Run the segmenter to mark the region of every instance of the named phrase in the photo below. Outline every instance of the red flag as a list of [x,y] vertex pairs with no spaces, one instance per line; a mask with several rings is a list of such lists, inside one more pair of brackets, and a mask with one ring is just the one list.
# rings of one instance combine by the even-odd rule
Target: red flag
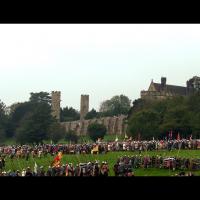
[[54,167],[59,165],[61,161],[62,157],[62,152],[59,152],[55,158],[54,159],[52,163],[52,164]]
[[170,134],[172,140],[172,129],[171,131],[171,136]]
[[178,140],[180,140],[180,134],[178,132],[177,139]]

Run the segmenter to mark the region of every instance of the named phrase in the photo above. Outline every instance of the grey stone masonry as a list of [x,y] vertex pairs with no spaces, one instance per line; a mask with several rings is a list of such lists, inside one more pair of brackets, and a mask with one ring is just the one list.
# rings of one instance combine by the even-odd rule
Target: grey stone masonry
[[109,117],[105,117],[98,119],[80,120],[69,122],[61,122],[61,125],[66,128],[65,129],[66,131],[70,130],[74,130],[75,131],[77,135],[87,135],[87,129],[89,125],[89,124],[97,122],[98,123],[103,124],[106,126],[107,130],[107,134],[112,135],[123,135],[125,134],[127,129],[127,125],[124,123],[126,119],[127,116],[125,115],[121,115],[119,116]]
[[54,116],[60,123],[60,106],[61,96],[61,92],[59,91],[52,91],[51,95],[52,99],[51,105],[52,111],[52,116]]
[[81,95],[80,110],[80,120],[83,120],[87,113],[88,113],[89,109],[89,95]]

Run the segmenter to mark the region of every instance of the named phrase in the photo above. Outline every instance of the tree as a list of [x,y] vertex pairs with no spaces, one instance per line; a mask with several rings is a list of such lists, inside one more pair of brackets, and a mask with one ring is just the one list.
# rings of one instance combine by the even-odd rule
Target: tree
[[103,139],[107,131],[105,126],[103,124],[93,123],[89,125],[88,128],[88,134],[91,139],[91,140],[95,141],[99,138]]
[[0,143],[4,142],[6,138],[6,130],[8,119],[6,115],[6,106],[0,99]]
[[133,138],[137,138],[137,137],[139,133],[143,140],[144,139],[152,139],[152,137],[160,136],[159,135],[159,129],[160,119],[158,113],[151,111],[142,111],[138,112],[134,115],[132,117],[129,121],[128,124],[129,124],[128,129],[129,135],[133,136]]
[[7,137],[11,137],[15,136],[16,131],[21,125],[23,120],[31,115],[33,109],[34,111],[34,105],[29,102],[24,102],[22,103],[17,103],[10,106],[10,112],[8,124],[7,131]]
[[100,110],[101,113],[105,116],[116,116],[122,114],[126,115],[130,109],[131,108],[130,103],[131,105],[131,101],[127,96],[123,95],[119,95],[121,96],[115,96],[113,97],[109,100],[107,100],[101,103]]
[[16,120],[21,120],[17,122],[16,133],[16,138],[18,142],[23,143],[39,143],[46,139],[47,139],[50,134],[51,126],[54,122],[55,123],[56,119],[52,117],[51,112],[51,107],[49,103],[48,93],[41,92],[39,93],[31,93],[31,96],[29,102],[24,103],[21,108],[21,110],[19,105],[16,110],[21,111],[17,113],[19,114]]
[[66,132],[65,136],[65,140],[69,142],[69,141],[74,143],[78,143],[78,141],[79,137],[77,135],[75,131],[71,130],[70,130]]
[[200,94],[196,92],[196,94],[184,97],[182,96],[173,97],[172,99],[158,100],[143,100],[143,99],[135,101],[132,108],[129,114],[128,123],[128,129],[131,135],[137,134],[133,132],[141,131],[145,139],[150,138],[153,133],[154,138],[156,136],[160,138],[166,137],[168,135],[169,131],[173,131],[173,133],[178,134],[178,132],[185,137],[189,137],[192,134],[197,137],[200,136],[200,117],[199,113],[200,101]]
[[49,93],[45,92],[41,92],[37,93],[30,93],[30,95],[31,95],[29,100],[31,101],[29,102],[38,103],[46,103],[50,105],[51,103],[51,97]]
[[190,135],[192,130],[190,124],[190,117],[191,113],[189,112],[188,111],[186,106],[182,104],[178,104],[177,106],[172,107],[168,109],[164,116],[162,124],[160,126],[161,133],[165,134],[171,130],[176,133],[180,132],[181,134],[186,135]]
[[86,114],[85,119],[89,119],[98,118],[99,116],[98,112],[94,109],[91,110],[91,111]]
[[61,126],[60,123],[56,122],[53,122],[50,126],[48,134],[48,139],[52,140],[54,142],[52,143],[57,143],[60,139],[64,138],[65,134],[65,130],[64,127]]
[[67,108],[69,107],[64,107],[66,108],[61,109],[61,122],[68,121],[75,121],[80,119],[80,113],[78,111],[71,107]]

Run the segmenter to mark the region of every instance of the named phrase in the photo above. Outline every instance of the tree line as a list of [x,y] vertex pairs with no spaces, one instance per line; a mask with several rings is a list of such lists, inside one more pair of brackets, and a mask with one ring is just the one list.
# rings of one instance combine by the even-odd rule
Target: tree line
[[[29,143],[41,143],[45,140],[51,140],[55,143],[63,138],[69,141],[71,140],[77,143],[78,137],[74,131],[70,131],[66,132],[64,128],[60,124],[51,114],[51,97],[49,93],[45,92],[41,92],[37,93],[30,93],[30,97],[28,101],[20,103],[15,103],[8,107],[0,100],[0,143],[3,144],[6,140],[10,138],[14,139],[18,143],[22,144]],[[103,102],[100,107],[100,111],[98,112],[94,109],[87,113],[86,119],[90,119],[105,116],[112,116],[122,114],[127,114],[130,107],[130,100],[124,94],[119,96],[115,96],[109,100]],[[71,107],[61,108],[60,117],[61,121],[74,121],[80,119],[80,112]],[[88,129],[89,136],[94,140],[99,137],[103,137],[106,133],[105,127],[102,125],[92,124]]]
[[189,138],[192,134],[193,138],[200,138],[200,93],[198,92],[194,94],[189,96],[180,96],[174,97],[170,99],[160,100],[152,100],[138,99],[133,102],[133,106],[129,112],[128,123],[128,134],[136,138],[140,137],[144,139],[150,139],[155,138],[162,139],[167,137],[169,132],[172,131],[173,135],[175,139],[178,133],[183,137]]

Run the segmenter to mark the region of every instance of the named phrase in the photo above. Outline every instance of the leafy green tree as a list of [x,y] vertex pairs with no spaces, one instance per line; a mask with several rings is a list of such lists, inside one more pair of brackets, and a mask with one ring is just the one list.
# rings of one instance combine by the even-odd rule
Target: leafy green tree
[[3,144],[6,139],[5,129],[0,126],[0,144]]
[[78,140],[79,138],[75,131],[71,130],[70,130],[66,132],[65,136],[65,140],[69,142],[76,143],[78,143]]
[[[176,135],[178,132],[184,137],[188,137],[192,134],[196,137],[200,137],[200,114],[199,116],[200,110],[199,111],[200,103],[200,96],[199,92],[194,94],[186,97],[180,96],[174,97],[170,99],[162,100],[147,100],[141,99],[134,101],[134,103],[129,114],[128,127],[130,134],[133,134],[138,131],[145,132],[144,136],[147,138],[152,135],[152,126],[155,133],[154,135],[162,138],[167,136],[167,133],[172,130]],[[154,117],[156,123],[148,128],[144,131],[145,127],[147,127],[152,119],[148,119],[149,113],[155,113]],[[145,116],[141,113],[145,113]],[[153,116],[150,117],[153,118]]]
[[16,138],[18,142],[23,143],[41,143],[43,140],[48,139],[48,133],[50,129],[51,124],[56,120],[52,118],[51,114],[51,110],[48,106],[47,104],[42,103],[42,105],[38,104],[29,116],[29,113],[27,113],[27,114],[20,123],[20,125],[18,129],[17,128]]
[[91,140],[95,141],[99,138],[103,139],[106,134],[107,130],[105,126],[103,124],[93,123],[89,125],[88,128],[88,134]]
[[23,118],[27,118],[28,114],[30,116],[32,112],[33,109],[34,111],[34,105],[29,102],[22,102],[24,103],[19,103],[11,105],[10,109],[9,122],[8,121],[7,135],[8,137],[12,137],[15,136],[16,130],[21,126],[21,122],[25,119]]
[[71,107],[66,107],[62,109],[61,110],[61,122],[68,121],[75,121],[80,119],[80,113],[78,111]]
[[141,111],[139,112],[138,112],[130,119],[128,123],[129,123],[128,129],[129,135],[133,136],[133,138],[137,138],[138,136],[139,133],[141,137],[143,139],[152,139],[152,137],[158,137],[159,135],[159,127],[160,119],[158,113],[151,111]]
[[165,114],[162,124],[161,123],[160,128],[161,132],[165,133],[171,130],[176,133],[180,132],[183,135],[190,135],[192,130],[190,124],[190,116],[191,114],[183,104],[179,104],[179,107],[178,105],[170,108],[170,110],[169,108]]
[[98,118],[99,116],[98,112],[94,109],[91,110],[91,111],[86,114],[85,119],[89,119]]
[[65,130],[64,127],[61,126],[60,123],[56,122],[53,122],[50,126],[48,133],[48,139],[52,140],[54,144],[58,142],[60,139],[64,138],[65,134]]
[[21,119],[20,120],[16,129],[16,138],[18,142],[23,143],[40,143],[44,140],[48,138],[51,128],[50,128],[53,123],[55,123],[56,119],[52,117],[51,112],[51,107],[49,103],[49,98],[47,98],[47,93],[42,92],[40,93],[31,93],[30,101],[26,103],[25,102],[19,111],[20,106],[16,107],[19,112],[19,118],[17,118],[17,120]]
[[51,103],[51,97],[49,93],[45,92],[41,92],[37,93],[30,93],[30,95],[31,95],[29,100],[31,101],[29,102],[36,103],[45,103],[50,105]]
[[8,118],[6,114],[6,106],[1,100],[0,103],[0,143],[3,143],[5,141],[6,137],[6,131],[8,120]]
[[104,116],[116,116],[122,114],[128,114],[129,109],[131,108],[130,103],[131,105],[131,101],[127,96],[123,95],[119,95],[121,96],[115,96],[113,97],[109,100],[107,100],[101,103],[100,110],[100,111],[103,115]]

